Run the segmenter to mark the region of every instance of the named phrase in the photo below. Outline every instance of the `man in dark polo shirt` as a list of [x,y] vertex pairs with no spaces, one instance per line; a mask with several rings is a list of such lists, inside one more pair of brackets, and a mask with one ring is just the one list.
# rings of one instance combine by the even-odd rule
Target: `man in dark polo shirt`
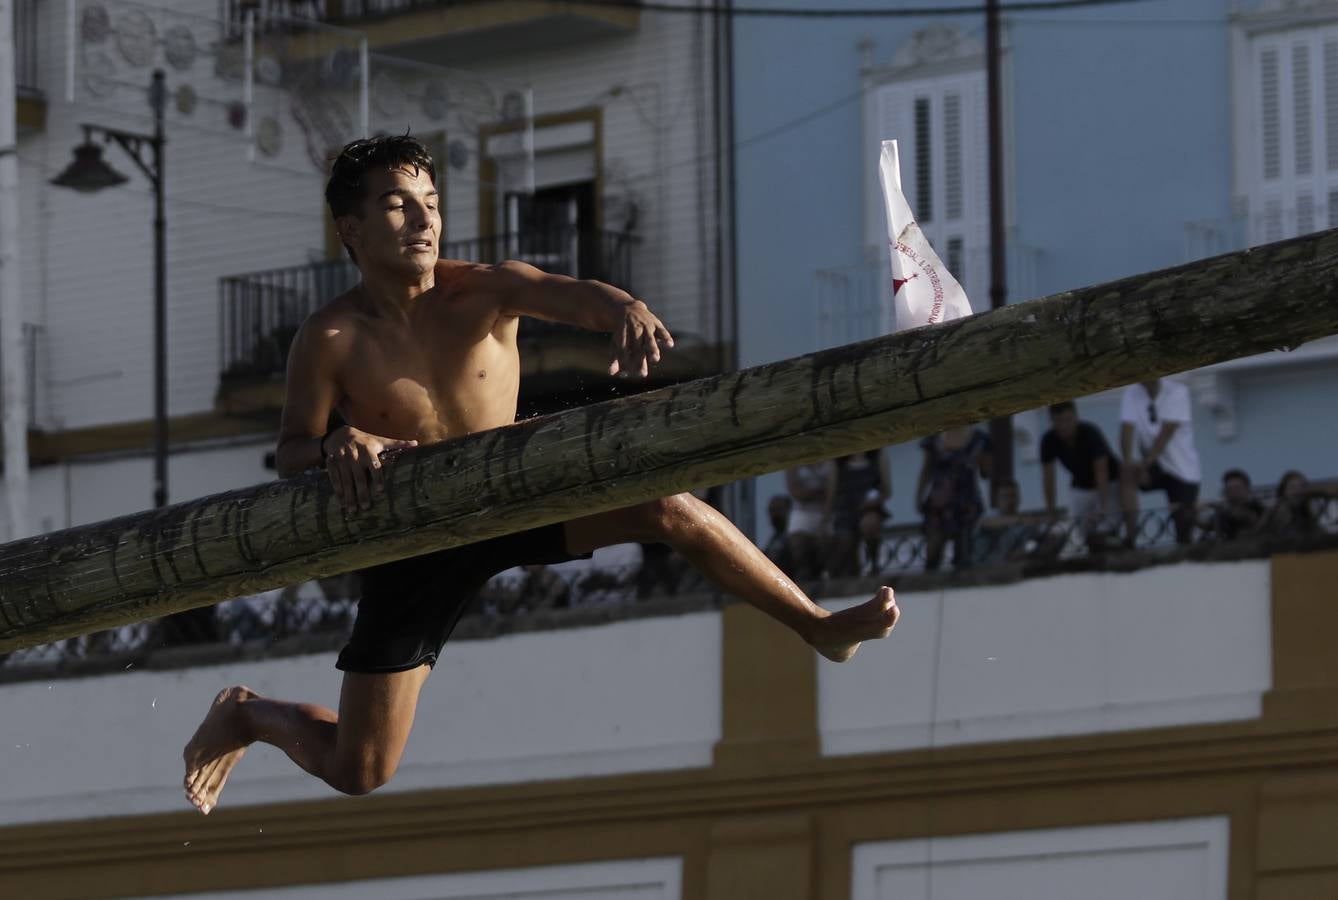
[[1049,406],[1052,427],[1042,437],[1040,449],[1042,463],[1046,512],[1052,521],[1057,518],[1055,460],[1059,461],[1070,474],[1070,515],[1084,524],[1086,532],[1099,531],[1102,523],[1114,523],[1112,516],[1119,506],[1117,490],[1112,490],[1112,485],[1117,484],[1121,465],[1100,429],[1092,423],[1079,420],[1075,405],[1071,400]]

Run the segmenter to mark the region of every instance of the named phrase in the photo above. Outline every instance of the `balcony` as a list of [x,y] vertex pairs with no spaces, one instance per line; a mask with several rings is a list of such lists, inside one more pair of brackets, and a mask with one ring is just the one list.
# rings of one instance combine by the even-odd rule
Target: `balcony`
[[[225,277],[220,280],[220,388],[216,405],[223,414],[243,414],[280,408],[288,347],[302,321],[316,308],[354,285],[360,277],[355,266],[345,258]],[[441,256],[490,264],[510,258],[527,261],[549,272],[601,280],[633,291],[631,251],[636,238],[624,233],[560,228],[545,232],[512,233],[444,243]],[[550,394],[563,371],[597,371],[607,363],[607,339],[564,326],[524,318],[519,339],[532,345],[523,357],[532,388],[549,376],[556,380],[542,389]]]
[[238,25],[249,10],[261,15],[307,18],[364,32],[372,49],[437,65],[448,59],[453,66],[500,56],[512,57],[545,48],[564,47],[604,37],[633,33],[639,25],[640,11],[635,3],[624,6],[581,5],[553,0],[499,0],[483,3],[472,0],[220,0],[222,21]]

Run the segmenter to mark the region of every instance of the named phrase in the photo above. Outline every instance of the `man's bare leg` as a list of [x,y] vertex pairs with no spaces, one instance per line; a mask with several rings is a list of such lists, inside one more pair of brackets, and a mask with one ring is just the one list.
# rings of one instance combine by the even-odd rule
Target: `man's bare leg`
[[1127,462],[1123,464],[1120,485],[1121,504],[1125,525],[1125,546],[1132,549],[1136,544],[1139,531],[1139,492],[1142,469]]
[[431,669],[425,665],[406,672],[381,674],[345,673],[338,713],[317,705],[269,700],[239,685],[220,692],[183,753],[186,770],[184,786],[189,801],[207,815],[215,806],[228,776],[251,743],[259,741],[281,748],[297,765],[346,794],[364,794],[385,783],[394,774],[412,726],[419,692]]
[[814,603],[723,515],[688,493],[636,506],[566,522],[567,547],[571,553],[585,553],[604,546],[631,541],[666,543],[679,551],[718,587],[746,601],[787,626],[827,658],[840,662],[850,659],[862,641],[885,637],[893,629],[900,614],[891,589],[886,587],[864,604],[833,614]]

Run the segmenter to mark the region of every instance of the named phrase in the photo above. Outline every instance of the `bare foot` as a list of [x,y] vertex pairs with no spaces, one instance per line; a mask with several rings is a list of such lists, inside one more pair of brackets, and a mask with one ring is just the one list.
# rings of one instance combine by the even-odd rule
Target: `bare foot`
[[208,814],[217,804],[218,798],[229,774],[240,759],[249,743],[245,736],[239,705],[258,696],[244,686],[234,686],[221,691],[216,697],[208,713],[183,751],[186,771],[184,786],[189,801],[204,814]]
[[900,611],[896,604],[893,589],[884,585],[872,599],[860,605],[830,615],[819,622],[810,641],[813,647],[826,658],[836,662],[844,662],[852,658],[862,641],[883,638],[890,634],[900,617]]

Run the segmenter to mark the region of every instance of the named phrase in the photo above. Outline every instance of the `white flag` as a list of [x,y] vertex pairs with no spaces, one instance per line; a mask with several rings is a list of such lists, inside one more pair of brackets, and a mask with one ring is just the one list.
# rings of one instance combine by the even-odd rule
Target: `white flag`
[[891,140],[882,142],[880,174],[887,215],[895,327],[898,331],[967,316],[973,312],[963,289],[937,256],[915,220],[909,205],[901,190],[897,141]]

